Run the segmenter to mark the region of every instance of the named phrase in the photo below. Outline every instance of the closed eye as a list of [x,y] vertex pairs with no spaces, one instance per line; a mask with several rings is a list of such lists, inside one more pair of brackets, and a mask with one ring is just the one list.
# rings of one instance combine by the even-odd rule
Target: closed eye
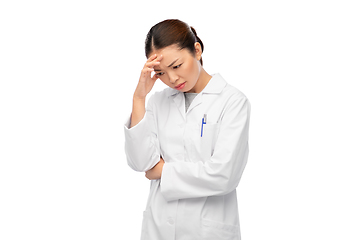
[[158,77],[163,75],[165,73],[163,72],[158,72],[160,73],[156,73],[156,74]]
[[180,64],[178,65],[173,67],[173,69],[175,69],[179,68],[182,64]]

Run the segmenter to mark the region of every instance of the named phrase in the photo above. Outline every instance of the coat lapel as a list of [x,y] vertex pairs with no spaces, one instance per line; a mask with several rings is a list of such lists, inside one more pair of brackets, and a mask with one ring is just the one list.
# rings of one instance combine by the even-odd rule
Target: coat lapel
[[[203,94],[220,94],[227,84],[225,80],[222,78],[220,74],[215,74],[207,85],[203,90],[203,91],[198,94],[191,104],[187,112],[189,112],[193,109],[201,104],[202,104],[203,98]],[[184,119],[185,120],[186,119],[185,106],[185,98],[183,93],[178,91],[174,89],[169,88],[167,93],[169,98],[172,98],[181,115]]]
[[190,105],[187,111],[188,112],[189,112],[194,108],[202,103],[202,98],[203,94],[201,93],[199,93],[195,98],[191,104]]
[[169,96],[174,102],[184,120],[186,119],[185,112],[185,101],[184,94],[178,91],[175,92],[175,93]]

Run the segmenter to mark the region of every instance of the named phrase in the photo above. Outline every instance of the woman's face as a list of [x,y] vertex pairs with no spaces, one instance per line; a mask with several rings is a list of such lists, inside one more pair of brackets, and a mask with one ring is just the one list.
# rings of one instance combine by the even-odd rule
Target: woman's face
[[175,89],[182,92],[196,92],[198,80],[201,72],[202,67],[199,61],[201,57],[201,47],[198,43],[194,45],[196,49],[200,46],[200,55],[196,52],[195,56],[186,49],[179,50],[178,45],[173,45],[166,47],[162,49],[153,51],[151,55],[155,54],[164,56],[160,62],[160,65],[154,67],[155,72],[157,76],[164,83],[171,88]]

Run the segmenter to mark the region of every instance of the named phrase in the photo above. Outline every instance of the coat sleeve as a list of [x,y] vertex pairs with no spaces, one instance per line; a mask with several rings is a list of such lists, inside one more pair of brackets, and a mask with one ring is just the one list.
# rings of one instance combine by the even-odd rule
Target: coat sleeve
[[162,173],[161,182],[161,191],[164,197],[168,201],[182,199],[224,195],[233,191],[238,185],[243,171],[247,162],[248,154],[248,138],[250,114],[250,104],[246,97],[242,96],[231,103],[226,109],[221,122],[219,134],[214,149],[212,157],[206,162],[199,161],[194,163],[190,162],[173,162],[169,163],[165,162]]
[[125,137],[125,150],[128,164],[132,169],[136,171],[143,172],[147,171],[155,166],[160,160],[160,151],[159,142],[157,138],[157,134],[156,121],[154,115],[154,107],[153,103],[154,97],[149,99],[146,110],[146,112],[144,117],[137,125],[130,128],[130,117],[124,127]]

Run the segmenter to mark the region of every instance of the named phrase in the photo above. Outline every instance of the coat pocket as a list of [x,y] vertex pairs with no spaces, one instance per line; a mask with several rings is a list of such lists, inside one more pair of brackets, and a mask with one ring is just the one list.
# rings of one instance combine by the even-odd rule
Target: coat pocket
[[202,126],[202,132],[200,137],[201,153],[202,156],[204,161],[210,159],[213,154],[216,140],[217,139],[219,124],[217,123],[207,123]]
[[240,230],[239,226],[236,226],[222,223],[206,219],[202,219],[201,225],[202,231],[202,240],[240,240]]

